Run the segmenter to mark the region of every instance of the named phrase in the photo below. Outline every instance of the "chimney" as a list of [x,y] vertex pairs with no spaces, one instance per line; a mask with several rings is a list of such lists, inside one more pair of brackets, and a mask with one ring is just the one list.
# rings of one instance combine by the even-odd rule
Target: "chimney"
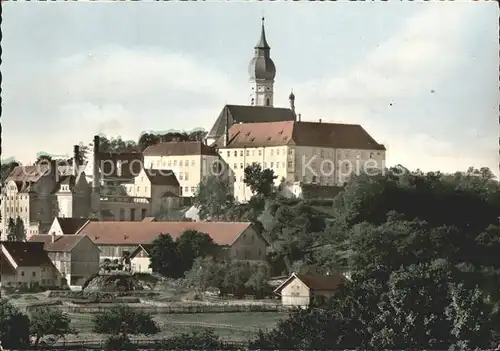
[[319,122],[320,123],[322,123],[322,119],[320,117]]
[[73,154],[73,175],[78,175],[79,165],[79,145],[74,145]]
[[99,194],[100,182],[99,161],[99,156],[98,158],[100,143],[99,137],[97,134],[94,138],[93,162],[93,172],[92,193],[94,194]]
[[301,122],[301,115],[299,112],[298,117],[298,121]]
[[53,232],[51,234],[51,241],[53,244],[56,240],[56,234],[57,233]]

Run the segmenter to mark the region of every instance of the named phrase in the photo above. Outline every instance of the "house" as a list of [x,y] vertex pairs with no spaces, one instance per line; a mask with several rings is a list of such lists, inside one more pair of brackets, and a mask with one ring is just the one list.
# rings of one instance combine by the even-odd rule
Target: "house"
[[22,242],[11,241],[7,242],[0,242],[1,249],[0,254],[1,276],[1,286],[30,287],[36,286],[49,287],[59,287],[64,286],[62,278],[44,250],[42,243],[32,242]]
[[184,231],[193,230],[208,234],[214,242],[223,248],[223,255],[229,259],[254,260],[265,260],[267,248],[269,244],[256,227],[250,222],[153,222],[126,222],[116,221],[94,222],[90,221],[78,231],[77,235],[86,235],[101,249],[101,261],[105,259],[121,259],[125,251],[132,253],[139,245],[150,244],[162,233],[169,233],[175,241]]
[[63,280],[63,285],[80,286],[90,277],[99,271],[99,263],[100,253],[98,248],[87,236],[81,235],[60,235],[53,234],[49,235],[36,235],[31,237],[29,243],[41,243],[49,258],[60,274]]
[[236,199],[241,202],[247,201],[253,195],[249,187],[244,184],[244,170],[249,165],[257,163],[264,169],[271,169],[277,177],[275,181],[275,186],[293,187],[293,183],[314,184],[333,187],[343,186],[352,175],[385,167],[385,149],[384,145],[377,143],[361,125],[332,123],[320,122],[290,121],[233,124],[229,129],[226,136],[222,137],[214,144],[218,149],[221,156],[229,166],[235,178],[234,187],[234,194]]
[[145,149],[143,153],[144,157],[145,167],[147,169],[172,170],[177,178],[180,185],[180,196],[185,197],[193,197],[201,181],[206,177],[214,175],[224,177],[228,168],[217,152],[215,148],[211,147],[200,141],[175,141],[171,142],[160,142]]
[[152,246],[151,244],[141,244],[133,251],[130,256],[131,262],[131,268],[133,272],[144,273],[152,274],[152,270],[149,266],[150,262],[150,250]]
[[90,210],[90,188],[78,162],[79,154],[78,146],[75,147],[72,165],[67,161],[62,160],[46,162],[40,162],[30,166],[21,165],[13,168],[6,178],[2,188],[0,210],[1,216],[0,229],[2,233],[2,238],[5,239],[10,218],[15,219],[19,217],[23,222],[27,237],[40,233],[47,233],[55,217],[88,217]]
[[56,217],[53,222],[47,233],[48,234],[54,233],[57,235],[69,235],[74,234],[83,226],[89,221],[94,219],[83,218],[65,217]]
[[290,277],[274,290],[275,293],[281,296],[282,305],[289,306],[307,307],[314,298],[317,302],[321,302],[329,298],[334,295],[340,285],[346,280],[345,276],[339,273],[333,273],[329,275],[317,275],[309,274],[301,275],[292,273]]

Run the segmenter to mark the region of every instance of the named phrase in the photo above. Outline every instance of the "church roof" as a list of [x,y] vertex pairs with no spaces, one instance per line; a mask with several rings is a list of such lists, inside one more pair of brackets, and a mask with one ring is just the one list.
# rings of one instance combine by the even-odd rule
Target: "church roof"
[[260,40],[254,48],[255,50],[255,55],[250,62],[249,67],[249,75],[251,79],[256,80],[266,80],[271,81],[275,79],[276,73],[276,68],[274,63],[270,57],[270,47],[267,42],[266,37],[264,23],[264,18],[262,18],[262,23]]
[[[290,145],[316,147],[348,149],[373,150],[385,150],[384,145],[377,143],[366,131],[361,125],[349,124],[285,121],[280,122],[258,123],[245,123],[232,125],[229,131],[228,148],[264,147]],[[222,137],[215,143],[222,149]]]
[[241,123],[258,123],[267,122],[290,121],[296,121],[296,114],[290,108],[281,108],[262,106],[225,105],[209,133],[207,134],[207,138],[218,138],[224,134],[226,122],[226,116],[230,125]]

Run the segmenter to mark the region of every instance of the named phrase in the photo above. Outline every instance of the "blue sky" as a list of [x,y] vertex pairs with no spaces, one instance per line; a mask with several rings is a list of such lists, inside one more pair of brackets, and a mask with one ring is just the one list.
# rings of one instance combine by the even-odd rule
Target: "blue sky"
[[35,160],[38,150],[56,154],[71,154],[72,146],[80,141],[90,142],[96,132],[136,140],[142,131],[152,130],[209,128],[225,103],[248,104],[250,90],[247,68],[259,36],[261,15],[265,15],[267,36],[277,71],[275,87],[275,106],[288,106],[287,96],[292,88],[296,96],[296,108],[305,120],[362,124],[376,140],[386,145],[388,164],[402,164],[412,169],[452,171],[473,166],[489,166],[498,174],[498,10],[494,2],[437,2],[433,3],[397,2],[349,3],[267,2],[140,3],[136,2],[102,3],[7,2],[3,4],[2,42],[3,106],[3,158],[13,156],[24,162]]

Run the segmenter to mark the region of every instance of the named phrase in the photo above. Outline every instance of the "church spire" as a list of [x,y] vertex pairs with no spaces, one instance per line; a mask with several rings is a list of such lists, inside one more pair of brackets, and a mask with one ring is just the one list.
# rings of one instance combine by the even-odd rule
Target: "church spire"
[[265,19],[266,18],[262,17],[261,35],[259,41],[255,47],[255,49],[270,49],[270,47],[267,42],[265,32],[265,24],[264,26]]

